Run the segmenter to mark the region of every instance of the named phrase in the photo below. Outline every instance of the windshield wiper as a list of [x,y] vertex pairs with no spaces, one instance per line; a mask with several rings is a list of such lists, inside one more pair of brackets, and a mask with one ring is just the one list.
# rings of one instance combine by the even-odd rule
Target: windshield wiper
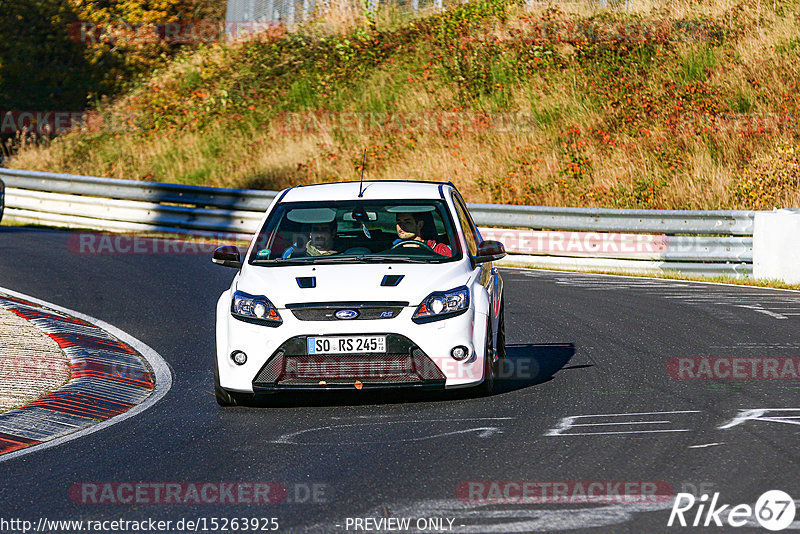
[[273,259],[255,259],[250,262],[254,265],[299,265],[322,264],[351,263],[383,263],[387,262],[420,264],[431,263],[439,263],[441,258],[418,259],[405,256],[383,255],[338,255],[334,256],[324,256],[308,257],[293,259],[283,259],[279,258]]
[[290,259],[276,258],[274,259],[255,259],[251,261],[251,264],[256,265],[305,265],[312,262],[302,259]]
[[350,262],[356,259],[360,258],[360,256],[340,256],[317,256],[312,258],[308,263],[312,264],[345,263]]
[[355,256],[349,256],[317,257],[309,263],[316,264],[352,263],[381,263],[385,262],[408,263],[429,263],[429,261],[401,256],[375,255],[357,255]]
[[385,262],[410,263],[429,263],[429,260],[412,258],[405,256],[381,255],[371,255],[367,256],[358,256],[357,258],[362,261],[369,262]]

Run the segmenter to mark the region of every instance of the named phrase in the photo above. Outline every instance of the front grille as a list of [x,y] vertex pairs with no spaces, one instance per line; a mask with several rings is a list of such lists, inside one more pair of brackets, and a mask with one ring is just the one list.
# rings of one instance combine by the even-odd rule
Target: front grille
[[283,344],[272,356],[259,372],[253,382],[254,391],[284,386],[314,386],[318,387],[345,386],[351,387],[358,381],[364,386],[399,385],[444,384],[445,377],[441,371],[427,355],[407,338],[396,334],[387,334],[387,353],[316,355],[308,355],[306,351],[306,335],[292,338]]
[[338,310],[354,310],[358,312],[358,316],[350,320],[371,320],[390,319],[398,316],[408,304],[407,302],[367,303],[343,303],[290,304],[286,306],[297,319],[303,321],[335,321],[340,320],[335,315]]
[[280,380],[281,384],[317,384],[321,381],[328,382],[332,384],[352,384],[357,380],[363,383],[381,383],[385,382],[404,383],[419,382],[419,377],[415,372],[413,359],[409,354],[387,353],[385,354],[367,354],[322,356],[318,355],[285,357],[284,373]]

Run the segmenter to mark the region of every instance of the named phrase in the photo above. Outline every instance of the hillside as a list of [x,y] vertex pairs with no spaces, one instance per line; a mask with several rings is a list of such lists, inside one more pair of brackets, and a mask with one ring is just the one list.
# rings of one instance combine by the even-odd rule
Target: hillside
[[687,0],[658,4],[633,1],[631,8],[596,9],[578,3],[529,6],[504,0],[478,0],[415,19],[384,11],[373,17],[342,6],[291,34],[278,27],[247,41],[208,45],[179,55],[132,90],[97,111],[84,129],[48,142],[28,144],[8,164],[12,167],[125,178],[236,187],[276,189],[289,185],[356,178],[367,147],[367,177],[452,180],[470,201],[582,206],[702,209],[800,207],[800,150],[797,119],[800,108],[800,3],[794,0]]

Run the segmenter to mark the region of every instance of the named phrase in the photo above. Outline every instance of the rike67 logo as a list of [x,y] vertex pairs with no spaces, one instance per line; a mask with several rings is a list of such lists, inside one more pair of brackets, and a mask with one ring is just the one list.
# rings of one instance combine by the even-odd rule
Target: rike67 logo
[[[697,499],[691,493],[678,493],[673,504],[667,526],[674,526],[676,518],[680,526],[706,527],[713,526],[721,527],[725,525],[732,527],[753,526],[760,526],[771,531],[780,531],[790,526],[795,518],[796,508],[793,499],[785,492],[778,490],[770,490],[761,495],[757,501],[754,508],[747,504],[740,504],[733,506],[719,503],[719,492],[714,493],[710,501],[707,493]],[[697,505],[696,511],[691,510]]]

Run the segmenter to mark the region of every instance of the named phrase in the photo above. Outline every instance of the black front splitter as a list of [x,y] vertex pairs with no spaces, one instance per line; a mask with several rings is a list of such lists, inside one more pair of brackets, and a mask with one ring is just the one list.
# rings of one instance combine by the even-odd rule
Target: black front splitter
[[311,392],[334,391],[360,391],[393,390],[436,391],[445,391],[445,380],[430,381],[411,383],[362,383],[359,389],[354,382],[329,384],[322,385],[316,384],[277,384],[273,386],[262,386],[254,387],[254,395],[257,396],[263,394],[270,395],[281,392]]

